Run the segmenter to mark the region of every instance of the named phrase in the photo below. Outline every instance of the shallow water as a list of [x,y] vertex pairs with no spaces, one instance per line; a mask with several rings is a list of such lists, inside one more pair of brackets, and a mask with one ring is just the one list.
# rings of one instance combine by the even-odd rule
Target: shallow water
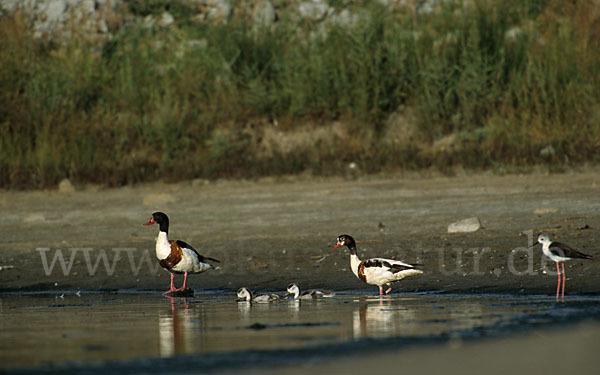
[[[71,372],[116,369],[122,373],[154,372],[166,366],[175,373],[198,370],[215,370],[257,364],[282,363],[308,357],[321,359],[358,350],[364,351],[415,345],[440,341],[501,335],[531,327],[600,317],[600,297],[569,296],[566,303],[557,304],[549,296],[457,295],[422,293],[399,294],[383,297],[354,293],[342,293],[331,299],[312,301],[285,301],[267,304],[236,303],[233,293],[212,292],[199,294],[191,298],[171,298],[149,293],[4,295],[0,297],[0,368],[30,372]],[[185,362],[185,366],[176,370],[169,364]]]

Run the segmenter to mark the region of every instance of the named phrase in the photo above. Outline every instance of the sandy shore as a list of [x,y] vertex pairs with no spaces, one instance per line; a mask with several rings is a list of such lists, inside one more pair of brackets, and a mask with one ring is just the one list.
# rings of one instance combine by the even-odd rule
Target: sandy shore
[[[384,256],[422,264],[426,274],[401,281],[394,286],[395,291],[430,290],[476,292],[554,293],[555,283],[554,265],[542,258],[540,247],[528,249],[532,236],[541,230],[595,257],[600,255],[594,243],[600,223],[600,190],[598,170],[553,175],[540,174],[499,176],[486,174],[454,177],[402,175],[356,179],[308,179],[208,182],[198,181],[173,184],[153,184],[115,189],[85,188],[68,194],[55,191],[0,192],[0,211],[4,220],[0,247],[0,290],[124,289],[159,290],[168,288],[169,274],[157,268],[153,250],[158,227],[142,227],[153,211],[165,211],[171,218],[170,237],[191,243],[202,254],[223,260],[220,269],[190,277],[190,285],[197,290],[241,287],[281,290],[290,282],[298,282],[303,287],[377,290],[361,283],[350,272],[347,250],[331,249],[337,236],[346,233],[355,236],[361,257]],[[593,261],[573,261],[567,265],[567,293],[599,293],[600,263]],[[483,226],[477,232],[448,234],[449,223],[476,216]]]

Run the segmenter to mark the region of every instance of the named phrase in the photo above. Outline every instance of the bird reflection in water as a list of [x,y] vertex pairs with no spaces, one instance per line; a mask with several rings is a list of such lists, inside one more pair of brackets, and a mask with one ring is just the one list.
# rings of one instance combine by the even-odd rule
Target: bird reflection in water
[[167,313],[159,313],[159,339],[160,347],[159,351],[161,357],[169,357],[174,355],[192,352],[198,337],[192,330],[196,330],[200,328],[201,324],[200,311],[190,306],[188,299],[183,297],[183,299],[166,296],[170,301],[170,311]]
[[396,336],[400,333],[407,333],[414,326],[415,316],[415,312],[413,309],[405,308],[393,303],[391,298],[381,296],[379,297],[371,297],[361,298],[359,302],[358,307],[353,313],[353,335],[354,339],[369,337],[374,338],[389,337]]

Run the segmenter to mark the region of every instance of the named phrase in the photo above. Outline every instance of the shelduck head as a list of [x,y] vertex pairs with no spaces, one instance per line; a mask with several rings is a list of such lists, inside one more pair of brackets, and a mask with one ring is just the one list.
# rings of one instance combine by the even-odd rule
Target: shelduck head
[[243,287],[239,289],[237,293],[237,297],[238,301],[251,301],[252,299],[252,295],[249,289]]
[[168,231],[169,221],[168,217],[165,213],[161,212],[154,212],[147,223],[142,224],[146,226],[157,224],[160,226],[160,230],[166,232]]
[[287,286],[287,294],[284,296],[293,296],[294,300],[295,299],[299,298],[300,292],[300,290],[297,284],[293,283],[292,283]]
[[337,243],[331,248],[337,248],[344,245],[351,249],[356,247],[356,245],[354,239],[350,235],[344,234],[337,237]]

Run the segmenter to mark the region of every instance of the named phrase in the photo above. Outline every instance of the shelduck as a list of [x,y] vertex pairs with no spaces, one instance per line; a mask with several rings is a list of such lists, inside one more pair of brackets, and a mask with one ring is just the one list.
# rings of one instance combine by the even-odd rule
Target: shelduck
[[[147,223],[143,223],[146,226],[157,224],[159,225],[159,233],[156,242],[156,255],[160,266],[171,273],[170,289],[162,294],[165,295],[171,293],[185,290],[187,285],[187,278],[189,273],[195,274],[204,272],[215,268],[208,262],[221,262],[216,259],[200,255],[192,246],[181,240],[168,240],[169,218],[164,212],[154,212]],[[174,274],[184,274],[184,280],[182,288],[174,288]]]
[[[564,262],[574,259],[591,259],[592,256],[582,253],[565,244],[550,240],[548,235],[542,234],[538,236],[537,242],[529,247],[533,246],[539,243],[542,245],[542,253],[556,263],[557,275],[558,279],[556,293],[556,301],[559,302],[559,291],[561,288],[561,273],[562,275],[562,300],[564,303],[564,293],[566,278]],[[559,262],[562,266],[562,274],[559,268]]]
[[368,284],[379,286],[379,295],[384,295],[383,286],[387,284],[388,288],[385,292],[386,296],[391,290],[391,283],[402,280],[407,277],[421,274],[424,272],[412,265],[396,260],[380,258],[373,258],[364,260],[360,260],[357,254],[357,250],[355,240],[349,235],[340,235],[337,239],[337,243],[332,247],[335,248],[346,245],[350,251],[350,264],[352,272],[362,281]]
[[309,290],[301,293],[298,284],[293,283],[289,285],[288,284],[286,297],[289,296],[293,296],[293,299],[297,300],[298,299],[309,299],[330,298],[335,296],[335,292],[328,290]]
[[247,288],[244,287],[239,289],[237,293],[237,297],[238,301],[262,303],[276,302],[280,300],[280,296],[276,294],[271,293],[258,295],[253,295],[251,291]]

